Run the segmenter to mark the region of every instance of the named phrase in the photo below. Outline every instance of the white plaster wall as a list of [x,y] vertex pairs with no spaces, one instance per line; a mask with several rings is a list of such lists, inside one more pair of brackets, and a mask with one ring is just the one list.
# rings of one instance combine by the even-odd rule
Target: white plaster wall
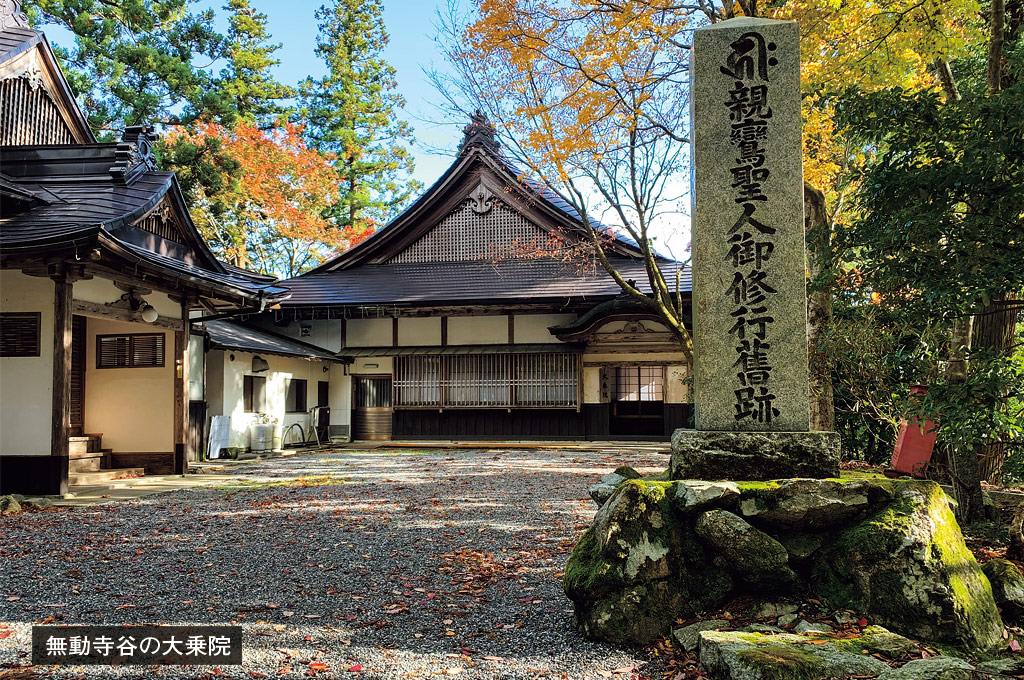
[[[207,389],[211,415],[226,415],[231,416],[232,446],[245,447],[249,445],[249,430],[256,414],[245,412],[243,395],[244,375],[254,375],[266,378],[266,414],[275,419],[274,446],[279,449],[283,444],[284,432],[294,423],[299,423],[305,432],[309,425],[308,412],[292,413],[285,412],[286,390],[286,379],[303,379],[307,381],[307,410],[316,405],[318,382],[322,380],[330,380],[329,395],[336,392],[330,362],[259,354],[269,364],[269,369],[260,373],[252,373],[253,353],[219,350],[210,352],[207,369],[209,375],[218,372],[221,377],[219,386],[216,378],[208,381]],[[328,373],[323,372],[323,366],[328,366]],[[334,411],[333,398],[329,404]],[[291,442],[297,433],[288,437]]]
[[585,367],[583,370],[583,403],[601,403],[600,375],[601,371],[601,367]]
[[393,335],[393,321],[392,317],[372,319],[348,319],[346,327],[346,347],[392,347]]
[[[338,319],[327,319],[292,321],[283,327],[275,324],[272,316],[256,316],[248,319],[245,323],[264,329],[275,334],[300,340],[332,352],[337,352],[341,347],[341,327],[342,321]],[[306,336],[301,335],[303,327],[309,328],[310,334]]]
[[196,335],[189,335],[189,352],[188,356],[189,364],[188,380],[189,400],[199,401],[204,399],[204,384],[205,364],[204,341],[202,336]]
[[351,403],[352,389],[351,378],[342,364],[331,364],[330,377],[329,400],[331,408],[331,425],[351,425]]
[[[102,434],[104,448],[111,448],[116,452],[173,452],[174,386],[174,333],[151,325],[91,318],[88,322],[88,339],[86,349],[85,406],[85,432]],[[117,333],[164,333],[165,363],[163,367],[127,368],[96,368],[96,335]]]
[[400,317],[398,321],[398,340],[399,346],[441,346],[441,327],[442,323],[440,317]]
[[[73,299],[102,304],[116,302],[126,291],[117,288],[112,280],[98,278],[76,281],[73,285]],[[139,296],[155,308],[160,317],[172,319],[182,319],[181,305],[163,293],[154,292],[149,294]]]
[[548,327],[563,324],[576,318],[575,314],[516,314],[514,321],[514,339],[516,343],[555,343],[560,341],[549,332]]
[[32,277],[13,270],[2,270],[0,274],[0,310],[7,312],[40,312],[40,357],[0,357],[0,454],[50,455],[53,370],[53,321],[54,283],[46,278]]
[[454,316],[448,318],[447,341],[449,345],[508,344],[508,318],[505,314],[499,316]]

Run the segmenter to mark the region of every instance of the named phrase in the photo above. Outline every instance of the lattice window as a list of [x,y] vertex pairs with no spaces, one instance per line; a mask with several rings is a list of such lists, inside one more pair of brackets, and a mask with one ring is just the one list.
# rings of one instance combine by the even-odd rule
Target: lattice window
[[492,199],[486,212],[479,212],[479,202],[470,199],[463,203],[436,226],[410,246],[390,259],[388,263],[412,263],[464,261],[499,256],[518,246],[547,245],[549,235],[516,211],[496,199]]
[[576,407],[579,399],[579,355],[567,353],[540,353],[536,354],[514,354],[434,355],[395,357],[394,403],[396,408],[461,408]]
[[38,71],[26,71],[25,73],[0,81],[0,146],[50,144],[72,144],[76,141],[71,131],[65,122],[60,109],[51,99],[49,93],[41,83]]
[[662,366],[621,366],[616,369],[617,401],[664,401],[664,370]]

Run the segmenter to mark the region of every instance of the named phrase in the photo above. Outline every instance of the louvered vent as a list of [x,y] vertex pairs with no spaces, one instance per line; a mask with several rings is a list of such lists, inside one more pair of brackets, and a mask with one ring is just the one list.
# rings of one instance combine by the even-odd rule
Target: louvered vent
[[12,77],[0,82],[0,146],[40,144],[74,144],[75,140],[63,117],[59,108],[51,99],[44,86],[33,80],[28,73],[20,77]]
[[468,199],[431,230],[410,246],[390,259],[388,263],[415,263],[464,261],[503,256],[518,248],[526,248],[532,245],[545,246],[549,238],[547,233],[529,221],[518,212],[497,200],[493,200],[493,205],[488,212],[481,214],[473,209],[474,201]]
[[164,333],[154,334],[107,335],[97,336],[97,368],[117,368],[160,367],[164,365]]
[[38,357],[40,353],[40,313],[0,313],[0,357]]

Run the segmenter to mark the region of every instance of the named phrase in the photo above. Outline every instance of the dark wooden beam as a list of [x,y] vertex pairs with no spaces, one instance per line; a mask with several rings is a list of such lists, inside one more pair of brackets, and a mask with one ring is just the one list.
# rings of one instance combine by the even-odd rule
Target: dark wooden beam
[[68,492],[70,418],[70,391],[72,348],[72,296],[73,282],[65,275],[53,276],[55,288],[54,303],[53,370],[51,447],[51,455],[56,457],[60,472],[60,480],[58,492],[62,495]]
[[441,316],[441,346],[448,346],[448,316]]
[[514,331],[515,323],[515,315],[510,313],[506,316],[508,316],[508,344],[515,344],[515,335]]
[[398,326],[399,322],[398,316],[393,316],[392,333],[392,347],[399,347],[399,330]]
[[143,324],[176,331],[184,329],[186,323],[180,319],[166,319],[161,317],[151,324],[143,320],[140,312],[120,307],[78,300],[73,300],[73,314],[96,318]]
[[[188,377],[188,346],[189,338],[186,330],[182,329],[174,332],[174,373],[173,377],[174,393],[174,425],[173,430],[175,458],[174,463],[174,474],[183,474],[187,472],[187,462],[185,458],[187,449],[188,417],[187,399],[188,395],[187,385]],[[182,305],[183,314],[188,312],[186,306]]]

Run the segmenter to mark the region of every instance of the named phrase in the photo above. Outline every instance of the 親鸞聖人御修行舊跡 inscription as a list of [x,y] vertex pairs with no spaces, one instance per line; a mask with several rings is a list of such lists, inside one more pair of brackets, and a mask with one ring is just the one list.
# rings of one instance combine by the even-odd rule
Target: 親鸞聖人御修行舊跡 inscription
[[809,429],[801,127],[799,34],[796,22],[741,18],[722,22],[695,32],[692,64],[694,237],[693,242],[695,378],[697,428],[706,431],[805,432]]

